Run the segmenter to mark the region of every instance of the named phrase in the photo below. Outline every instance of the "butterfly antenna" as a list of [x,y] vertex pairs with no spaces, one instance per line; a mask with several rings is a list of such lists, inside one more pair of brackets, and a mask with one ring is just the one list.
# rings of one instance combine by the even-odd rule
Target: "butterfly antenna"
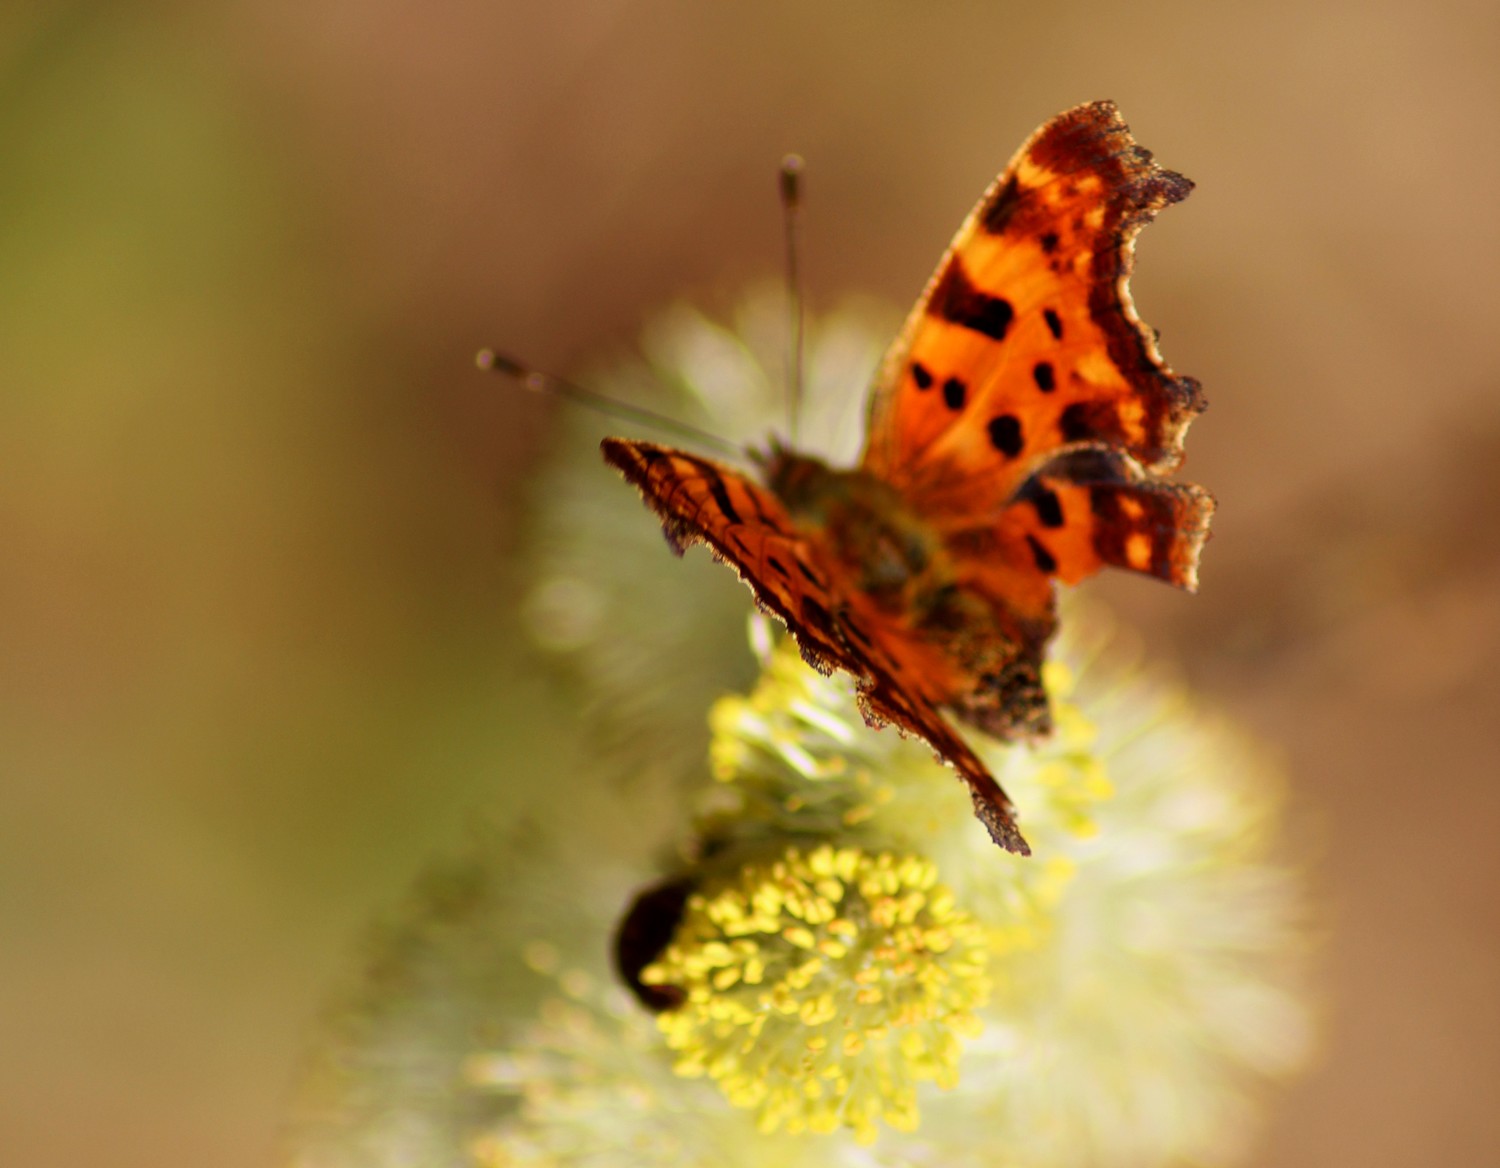
[[484,349],[477,354],[476,363],[480,369],[510,377],[532,392],[552,395],[623,421],[654,427],[737,456],[745,454],[741,448],[723,438],[684,422],[629,403],[624,402],[567,381],[554,375],[533,369],[510,357],[491,349]]
[[786,277],[790,343],[788,357],[788,430],[790,443],[796,444],[803,392],[804,311],[799,259],[799,225],[801,208],[803,159],[795,154],[788,154],[782,161],[779,178],[780,194],[783,212],[786,258]]

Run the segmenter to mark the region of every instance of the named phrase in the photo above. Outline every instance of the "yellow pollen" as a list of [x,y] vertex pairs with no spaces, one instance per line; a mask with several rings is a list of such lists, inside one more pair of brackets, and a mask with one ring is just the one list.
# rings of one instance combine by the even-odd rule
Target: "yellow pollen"
[[916,1084],[953,1078],[961,1044],[951,1028],[955,1021],[967,1035],[991,991],[987,961],[992,939],[969,921],[926,858],[824,846],[805,851],[793,848],[771,862],[753,862],[690,898],[674,938],[641,980],[682,987],[686,1001],[656,1020],[675,1057],[677,1074],[713,1079],[732,1105],[754,1110],[757,1126],[767,1131],[829,1130],[843,1124],[865,1140],[882,1124],[908,1131],[917,1123]]

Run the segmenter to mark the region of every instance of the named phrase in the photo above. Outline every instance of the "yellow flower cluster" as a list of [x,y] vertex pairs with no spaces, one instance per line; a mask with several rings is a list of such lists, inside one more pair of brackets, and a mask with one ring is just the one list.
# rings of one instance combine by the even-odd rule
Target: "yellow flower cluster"
[[747,863],[726,881],[691,897],[674,940],[641,979],[649,984],[677,985],[686,992],[686,1002],[658,1019],[682,1076],[713,1078],[733,1105],[754,1109],[761,1130],[828,1131],[847,1125],[862,1143],[874,1140],[878,1119],[905,1132],[918,1125],[917,1082],[955,1085],[962,1037],[974,1037],[981,1027],[975,1012],[989,998],[988,948],[982,931],[938,882],[936,867],[926,859],[823,845],[808,851],[790,849],[777,861]]

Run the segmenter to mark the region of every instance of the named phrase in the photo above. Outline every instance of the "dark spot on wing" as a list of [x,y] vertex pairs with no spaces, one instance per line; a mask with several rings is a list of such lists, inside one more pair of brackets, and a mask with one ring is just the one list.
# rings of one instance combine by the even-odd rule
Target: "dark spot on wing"
[[1050,489],[1039,484],[1030,499],[1043,526],[1050,528],[1058,528],[1064,525],[1064,517],[1058,495]]
[[1047,232],[1040,237],[1040,244],[1044,252],[1049,255],[1055,252],[1059,244],[1059,238],[1056,232]]
[[925,390],[931,387],[934,379],[931,372],[919,362],[913,362],[911,366],[912,377],[919,390]]
[[948,408],[956,411],[963,408],[966,398],[966,385],[958,378],[950,377],[943,382],[942,390],[944,402]]
[[1048,328],[1054,338],[1060,340],[1062,336],[1063,329],[1061,320],[1057,312],[1051,308],[1046,308],[1043,315]]
[[1119,492],[1106,483],[1090,488],[1089,494],[1092,513],[1100,521],[1094,526],[1093,543],[1095,550],[1105,562],[1115,564],[1126,563],[1125,554],[1126,539],[1134,528],[1121,509]]
[[840,628],[847,634],[866,649],[872,648],[872,641],[860,626],[845,616],[840,623]]
[[805,595],[800,598],[800,619],[815,631],[825,640],[837,643],[837,637],[831,617],[826,607],[813,598]]
[[804,578],[815,587],[821,590],[826,587],[823,581],[799,559],[794,561],[797,568]]
[[1002,234],[1021,202],[1020,188],[1016,178],[1013,174],[991,197],[980,214],[980,223],[984,231],[992,236]]
[[996,340],[1003,340],[1014,315],[1011,304],[1003,298],[991,296],[977,288],[968,277],[957,255],[951,258],[932,295],[927,308],[927,313]]
[[1016,457],[1024,447],[1024,437],[1019,419],[1013,415],[1005,414],[992,419],[988,425],[988,432],[991,442],[998,451],[1010,458]]
[[729,523],[737,525],[744,523],[731,502],[723,480],[709,468],[705,466],[702,473],[709,484],[710,493],[722,513]]
[[1103,436],[1115,436],[1118,431],[1118,416],[1114,406],[1107,402],[1078,401],[1067,406],[1059,417],[1059,430],[1065,442],[1090,441]]
[[[1065,518],[1058,495],[1040,477],[1033,475],[1016,492],[1015,499],[1017,503],[1028,503],[1033,506],[1042,525],[1049,528],[1063,527]],[[1054,475],[1056,467],[1061,460],[1054,460],[1046,467],[1049,477]]]
[[1040,391],[1051,393],[1055,388],[1056,383],[1053,366],[1048,362],[1038,362],[1033,369],[1033,377]]
[[766,560],[771,569],[784,578],[789,578],[789,573],[785,566],[773,555],[767,555]]
[[1057,570],[1057,563],[1055,559],[1045,546],[1032,535],[1027,534],[1026,539],[1038,569],[1044,573],[1051,574]]

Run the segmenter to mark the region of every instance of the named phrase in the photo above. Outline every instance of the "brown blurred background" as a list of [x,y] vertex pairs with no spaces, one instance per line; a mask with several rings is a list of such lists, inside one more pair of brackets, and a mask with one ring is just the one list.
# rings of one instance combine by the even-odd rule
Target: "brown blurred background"
[[1500,213],[1500,7],[1481,4],[938,4],[601,0],[573,3],[66,4],[21,2],[0,9],[0,1044],[0,1143],[6,1163],[245,1166],[267,1163],[306,1029],[361,933],[481,806],[504,805],[495,767],[541,733],[528,680],[509,669],[519,505],[555,415],[473,372],[472,351],[498,341],[556,369],[627,343],[650,312],[682,294],[713,298],[780,269],[773,167],[793,147],[810,158],[805,268],[814,307],[853,289],[908,303],[982,186],[1036,123],[1084,99],[1116,98],[1142,142],[1200,186],[1144,236],[1136,297],[1174,366],[1202,378],[1213,406],[1192,433],[1190,471],[1222,501],[1197,600],[1123,579],[1096,586],[1207,694],[1278,746],[1293,776],[1293,841],[1323,895],[1326,1049],[1274,1115],[1255,1163],[1290,1168],[1492,1163],[1500,1152],[1500,671]]

